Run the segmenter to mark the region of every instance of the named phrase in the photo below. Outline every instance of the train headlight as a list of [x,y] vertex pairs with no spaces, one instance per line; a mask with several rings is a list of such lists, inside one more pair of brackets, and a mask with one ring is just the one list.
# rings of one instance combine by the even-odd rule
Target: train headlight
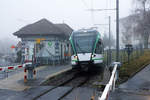
[[77,59],[77,56],[74,56],[74,59]]
[[93,54],[92,57],[93,58],[97,55]]

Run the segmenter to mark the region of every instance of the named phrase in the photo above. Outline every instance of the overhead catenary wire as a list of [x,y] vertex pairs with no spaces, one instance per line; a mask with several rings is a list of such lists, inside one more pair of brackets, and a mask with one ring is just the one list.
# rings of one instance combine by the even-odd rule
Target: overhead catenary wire
[[[91,20],[94,27],[95,21],[94,12],[92,10],[91,13]],[[91,9],[94,9],[93,2],[93,0],[91,0]]]
[[[83,0],[81,0],[83,4],[87,9],[91,8],[92,10],[93,6],[93,0],[91,0],[91,7]],[[91,18],[91,22],[94,26],[94,15],[92,11],[91,12],[91,16],[90,14]]]
[[[106,0],[106,3],[105,8],[108,9],[109,7],[108,8],[109,3],[108,5],[108,0]],[[108,13],[106,9],[105,14],[105,19],[108,15]]]
[[[86,7],[86,8],[91,8],[90,9],[86,9],[91,12],[91,22],[94,27],[95,25],[95,13],[93,12],[100,11],[106,11],[103,13],[105,18],[104,17],[104,21],[107,15],[107,17],[110,16],[110,11],[116,10],[117,9],[112,9],[111,6],[111,0],[105,0],[105,9],[94,9],[95,7],[94,5],[94,1],[92,0],[90,0],[90,7],[89,7],[85,1],[83,0],[81,0],[82,2]],[[96,18],[97,18],[97,17],[96,16]]]

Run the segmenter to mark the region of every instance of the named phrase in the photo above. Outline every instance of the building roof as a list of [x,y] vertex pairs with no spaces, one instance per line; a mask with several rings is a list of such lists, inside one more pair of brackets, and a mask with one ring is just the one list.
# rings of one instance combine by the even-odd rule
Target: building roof
[[71,28],[66,24],[54,24],[46,19],[42,19],[32,24],[30,24],[22,28],[18,31],[14,33],[13,34],[17,36],[26,35],[61,35],[70,36],[71,32],[72,34],[73,29]]
[[16,46],[16,48],[22,48],[22,42],[20,40]]
[[73,30],[74,29],[71,29],[68,25],[63,23],[64,24],[55,24],[55,26],[59,28],[60,30],[61,28],[61,32],[62,31],[67,35],[71,35],[71,34]]

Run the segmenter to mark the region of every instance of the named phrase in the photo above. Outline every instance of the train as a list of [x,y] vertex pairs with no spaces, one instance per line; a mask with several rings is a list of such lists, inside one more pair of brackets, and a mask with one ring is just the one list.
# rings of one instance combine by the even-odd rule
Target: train
[[100,33],[95,29],[79,29],[81,30],[73,31],[69,39],[71,44],[72,51],[71,56],[71,64],[73,69],[87,69],[89,70],[94,68],[97,69],[97,68],[100,69],[104,67],[104,48],[102,38]]

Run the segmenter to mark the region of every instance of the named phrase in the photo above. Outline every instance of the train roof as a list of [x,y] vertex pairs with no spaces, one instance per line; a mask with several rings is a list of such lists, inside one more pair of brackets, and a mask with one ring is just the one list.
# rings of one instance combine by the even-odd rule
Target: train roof
[[78,33],[80,34],[81,32],[81,34],[88,33],[93,33],[91,32],[96,33],[94,34],[98,36],[98,38],[102,38],[99,32],[95,29],[79,29],[81,30],[73,31],[72,34],[69,39],[70,40],[72,36],[73,36]]
[[82,33],[80,34],[84,33],[82,34],[87,33],[95,33],[97,35],[101,36],[99,32],[95,29],[82,29],[74,31],[73,30],[71,37],[73,34],[80,33],[78,34]]
[[99,32],[95,29],[80,29],[76,31],[73,31],[73,33],[84,32]]

